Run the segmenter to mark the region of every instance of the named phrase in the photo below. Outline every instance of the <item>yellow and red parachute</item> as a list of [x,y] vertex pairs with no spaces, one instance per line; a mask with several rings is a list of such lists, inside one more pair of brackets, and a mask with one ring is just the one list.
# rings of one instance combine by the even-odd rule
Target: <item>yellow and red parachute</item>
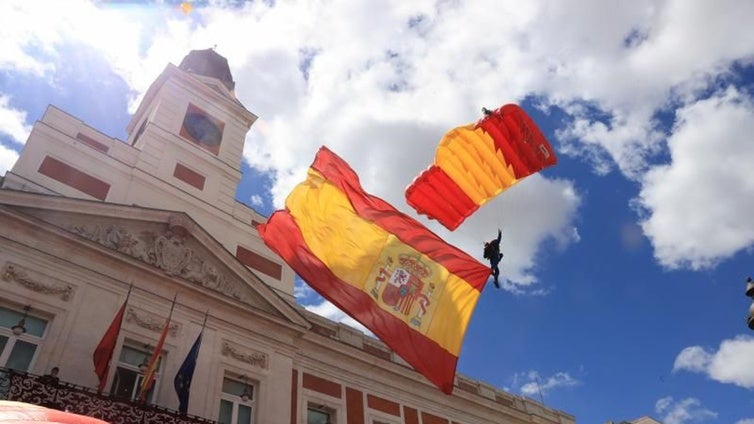
[[476,123],[455,128],[444,135],[437,149],[434,163],[419,175],[405,191],[406,200],[417,212],[437,220],[450,230],[454,230],[470,215],[490,199],[504,191],[525,177],[557,163],[557,157],[543,134],[522,108],[514,104],[507,104],[489,113]]

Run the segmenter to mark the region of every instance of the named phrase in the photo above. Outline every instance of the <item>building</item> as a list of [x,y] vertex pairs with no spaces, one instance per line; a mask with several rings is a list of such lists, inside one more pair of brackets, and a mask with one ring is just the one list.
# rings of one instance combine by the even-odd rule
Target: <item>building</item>
[[[129,124],[127,141],[110,138],[52,105],[35,125],[17,163],[3,178],[0,193],[0,357],[5,397],[39,402],[120,422],[198,422],[296,424],[383,424],[574,423],[573,416],[458,375],[453,396],[445,396],[380,342],[355,330],[313,314],[296,304],[293,294],[294,272],[264,246],[253,227],[266,218],[233,198],[241,176],[241,162],[245,135],[257,118],[237,100],[227,60],[210,49],[191,51],[179,66],[169,64],[149,89]],[[103,394],[93,390],[98,384],[92,361],[92,353],[127,298],[124,317]],[[203,327],[203,336],[186,417],[172,413],[179,403],[172,380]],[[133,402],[143,375],[143,362],[151,355],[171,310],[171,318],[153,386],[145,403]],[[58,366],[61,383],[50,388],[36,377]]]

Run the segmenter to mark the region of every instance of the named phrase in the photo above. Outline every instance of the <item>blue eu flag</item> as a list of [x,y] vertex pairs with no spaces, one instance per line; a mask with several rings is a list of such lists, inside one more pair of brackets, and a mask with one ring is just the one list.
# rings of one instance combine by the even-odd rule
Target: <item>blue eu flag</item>
[[174,379],[174,385],[179,401],[179,412],[183,414],[187,414],[190,392],[190,387],[196,365],[198,355],[201,343],[202,333],[200,333],[197,338]]

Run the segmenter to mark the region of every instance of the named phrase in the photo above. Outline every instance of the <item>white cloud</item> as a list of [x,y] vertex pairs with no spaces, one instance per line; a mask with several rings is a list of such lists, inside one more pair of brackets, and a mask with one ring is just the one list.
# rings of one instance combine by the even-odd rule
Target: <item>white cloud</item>
[[703,407],[698,399],[694,398],[687,398],[676,402],[672,397],[668,396],[657,401],[655,407],[657,413],[661,415],[661,419],[664,424],[682,424],[692,422],[703,422],[717,417],[717,413]]
[[[735,210],[745,210],[749,204],[738,204],[731,213],[687,207],[678,223],[665,224],[689,198],[662,202],[654,193],[687,183],[675,174],[696,161],[674,153],[689,150],[679,142],[702,123],[680,120],[671,137],[672,161],[667,168],[655,167],[643,178],[656,154],[667,148],[654,114],[682,105],[681,118],[704,106],[696,101],[715,78],[724,77],[733,63],[752,63],[754,44],[728,42],[732,39],[754,39],[754,27],[745,20],[754,13],[754,3],[744,0],[723,0],[715,4],[644,0],[617,4],[593,0],[580,2],[578,7],[541,1],[522,2],[487,0],[471,2],[327,0],[323,1],[249,2],[233,10],[197,6],[190,15],[160,7],[111,7],[82,0],[55,4],[21,1],[1,3],[0,32],[6,46],[0,54],[0,69],[51,75],[60,43],[85,43],[98,49],[133,90],[131,109],[168,61],[177,64],[188,50],[213,46],[230,61],[239,99],[260,118],[249,134],[243,155],[252,166],[271,173],[274,183],[271,192],[276,208],[302,178],[318,147],[324,143],[347,160],[359,174],[366,189],[409,213],[402,190],[431,162],[435,147],[445,130],[478,119],[480,106],[493,107],[535,95],[544,110],[555,104],[569,115],[552,142],[560,154],[587,158],[602,173],[615,168],[644,185],[639,204],[646,218],[643,229],[654,245],[658,261],[669,267],[689,266],[695,268],[710,266],[752,243],[751,224],[739,220]],[[429,222],[443,238],[481,259],[480,244],[498,227],[505,229],[508,248],[503,264],[507,287],[535,292],[538,253],[549,239],[564,247],[579,240],[575,222],[581,199],[573,181],[548,179],[532,177],[485,206],[453,234]],[[699,200],[717,202],[721,197],[708,191],[722,180],[705,178],[703,193],[692,192]],[[713,112],[714,121],[720,123],[735,107],[733,100]],[[714,234],[709,218],[724,218],[722,233]],[[711,122],[703,129],[714,135]],[[520,203],[529,205],[522,216]]]
[[371,336],[372,334],[369,330],[360,323],[339,309],[330,302],[325,300],[318,304],[307,305],[303,305],[307,310],[316,314],[324,317],[332,321],[341,323],[358,330],[366,334]]
[[743,419],[736,421],[736,423],[734,424],[754,424],[754,418],[749,418],[747,419]]
[[653,167],[644,177],[638,203],[647,215],[641,225],[654,246],[657,260],[669,268],[688,267],[695,269],[710,267],[754,243],[754,224],[749,213],[754,207],[754,185],[748,165],[754,162],[754,102],[731,87],[709,98],[679,109],[673,135],[668,140],[672,163]]
[[261,195],[254,194],[249,199],[252,205],[253,206],[257,207],[261,207],[264,205],[264,201]]
[[732,339],[724,340],[717,351],[708,350],[698,346],[693,346],[683,349],[676,358],[673,369],[675,371],[687,371],[705,374],[710,378],[721,383],[728,383],[747,388],[754,388],[754,337],[748,336],[739,336]]
[[10,137],[15,144],[24,145],[31,131],[31,126],[26,123],[27,116],[25,111],[16,109],[10,106],[10,96],[0,94],[0,134],[4,134]]
[[678,355],[675,360],[673,368],[674,371],[680,370],[684,370],[696,372],[706,372],[707,367],[710,365],[713,355],[709,353],[700,346],[692,346],[683,349]]
[[18,153],[14,150],[8,148],[1,144],[0,145],[0,176],[4,175],[7,171],[11,169],[17,160],[18,158]]
[[532,397],[537,397],[540,393],[544,395],[554,389],[578,386],[582,383],[573,377],[567,372],[558,372],[546,378],[541,377],[539,372],[533,370],[523,373],[514,375],[514,386],[519,386],[520,393]]

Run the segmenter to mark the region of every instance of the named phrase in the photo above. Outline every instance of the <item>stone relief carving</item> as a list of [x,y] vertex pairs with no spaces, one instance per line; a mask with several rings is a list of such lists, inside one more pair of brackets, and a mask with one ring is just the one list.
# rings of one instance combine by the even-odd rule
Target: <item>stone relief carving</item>
[[[127,310],[125,318],[126,322],[131,322],[138,326],[158,333],[162,331],[166,318],[160,317],[140,309],[129,307]],[[180,328],[179,324],[171,323],[168,332],[171,336],[175,337],[177,334]]]
[[49,280],[49,278],[39,275],[33,277],[34,272],[24,269],[16,264],[8,262],[3,268],[2,279],[9,282],[14,281],[23,286],[29,289],[46,295],[59,296],[62,300],[67,301],[71,298],[73,291],[73,286],[64,283],[44,282],[44,280]]
[[163,233],[152,231],[142,231],[135,233],[115,225],[70,225],[69,230],[85,238],[159,268],[169,275],[183,278],[246,303],[251,303],[252,299],[241,290],[241,283],[233,281],[213,263],[209,260],[202,257],[201,253],[191,247],[186,236],[186,227],[192,226],[185,219],[174,218]]
[[243,348],[233,345],[227,341],[223,341],[222,348],[222,355],[230,357],[242,362],[264,369],[268,369],[268,358],[267,354],[260,352]]

